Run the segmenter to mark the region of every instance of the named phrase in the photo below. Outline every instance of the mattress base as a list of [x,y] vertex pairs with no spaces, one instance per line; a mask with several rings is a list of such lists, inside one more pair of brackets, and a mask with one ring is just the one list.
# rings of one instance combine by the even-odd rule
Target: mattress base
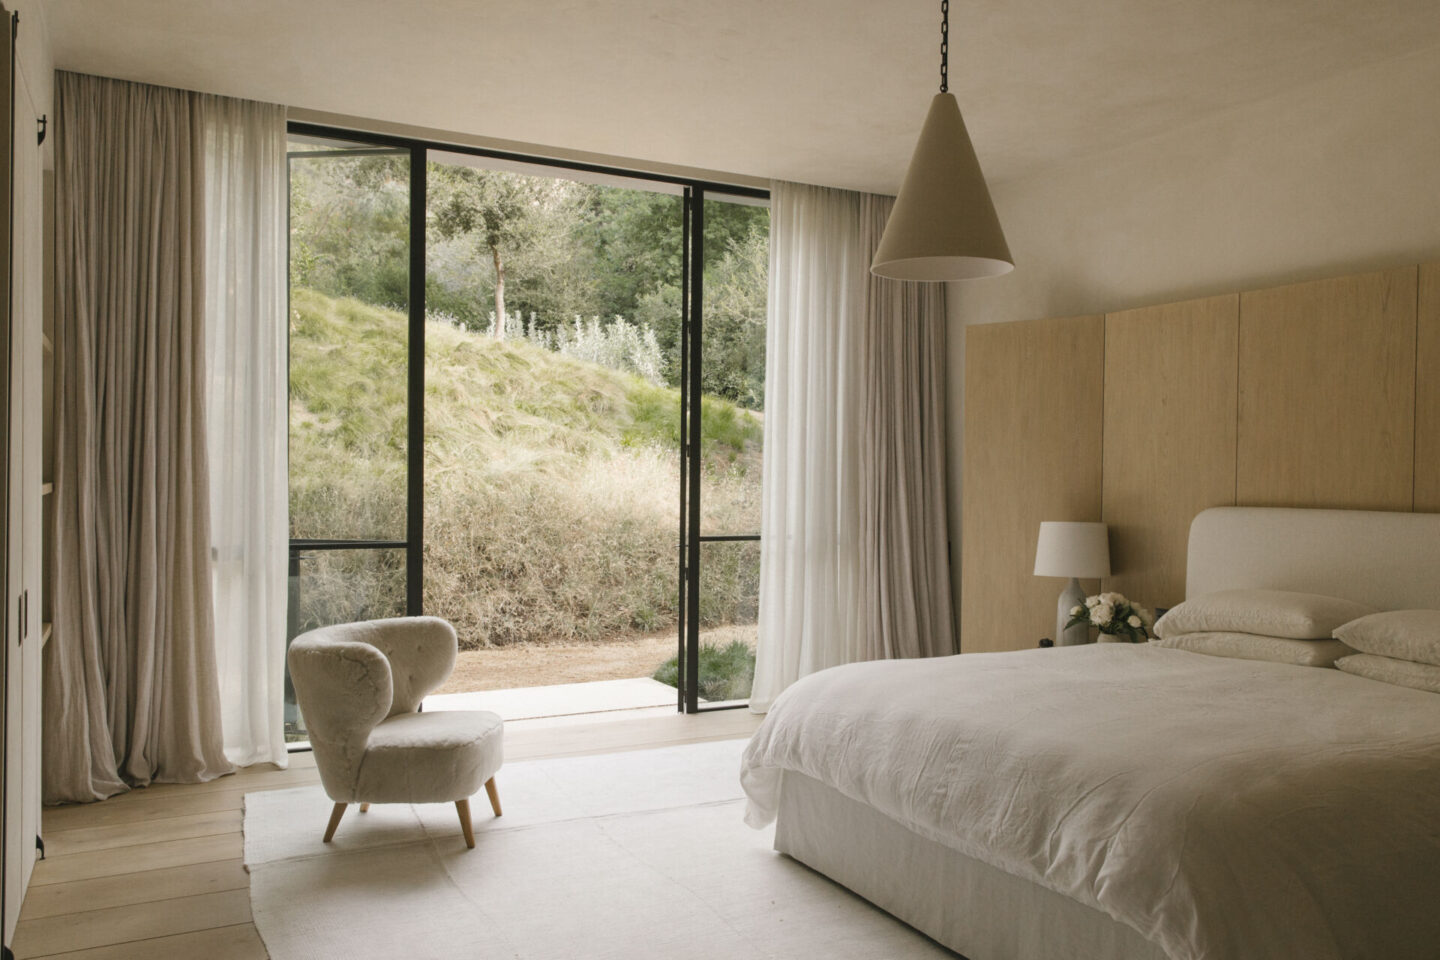
[[970,960],[1166,960],[1165,952],[1135,931],[1100,911],[922,837],[883,814],[803,774],[784,771],[774,848],[809,866]]

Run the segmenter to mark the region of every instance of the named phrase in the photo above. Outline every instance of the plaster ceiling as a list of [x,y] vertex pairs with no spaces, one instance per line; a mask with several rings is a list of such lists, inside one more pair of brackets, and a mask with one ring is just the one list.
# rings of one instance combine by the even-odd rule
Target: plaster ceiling
[[[551,0],[547,2],[446,0],[49,0],[46,14],[60,68],[278,102],[305,108],[641,160],[889,193],[896,190],[938,78],[938,4],[927,0]],[[990,180],[1017,178],[1071,158],[1117,148],[1232,107],[1373,62],[1438,48],[1440,21],[1432,0],[957,0],[951,10],[951,80]]]

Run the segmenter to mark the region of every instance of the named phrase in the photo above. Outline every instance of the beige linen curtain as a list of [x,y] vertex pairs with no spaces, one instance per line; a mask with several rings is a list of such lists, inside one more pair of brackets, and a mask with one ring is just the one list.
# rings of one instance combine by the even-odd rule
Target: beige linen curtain
[[98,800],[138,784],[208,780],[232,770],[223,754],[214,648],[204,387],[204,143],[199,94],[62,72],[56,75],[56,382],[54,633],[45,655],[44,800],[48,802]]
[[864,659],[947,655],[955,652],[948,565],[945,464],[945,313],[943,285],[901,283],[873,277],[868,271],[893,199],[798,184],[774,183],[771,194],[771,254],[767,325],[766,447],[763,471],[759,638],[750,709],[762,713],[791,682],[823,668]]
[[863,421],[860,479],[860,621],[858,659],[944,656],[956,653],[949,567],[946,486],[946,313],[944,284],[901,282],[868,274],[868,262],[879,245],[894,199],[864,194],[861,199],[862,249],[867,252],[867,291],[863,329],[863,372],[861,382]]

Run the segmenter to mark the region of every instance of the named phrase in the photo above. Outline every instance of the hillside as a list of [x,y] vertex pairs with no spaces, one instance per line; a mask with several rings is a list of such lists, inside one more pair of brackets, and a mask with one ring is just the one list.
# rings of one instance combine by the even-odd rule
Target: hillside
[[[433,321],[426,329],[425,602],[427,611],[455,621],[465,646],[606,639],[667,628],[675,623],[678,516],[679,392],[626,373],[561,355],[522,340],[501,342]],[[291,299],[291,532],[296,537],[404,539],[405,493],[405,316],[397,312],[297,289]],[[747,532],[759,528],[761,417],[723,401],[705,398],[705,528]],[[305,623],[398,613],[403,593],[403,552],[328,555],[306,560],[302,601]],[[746,544],[706,563],[702,619],[715,625],[754,619],[756,552]]]

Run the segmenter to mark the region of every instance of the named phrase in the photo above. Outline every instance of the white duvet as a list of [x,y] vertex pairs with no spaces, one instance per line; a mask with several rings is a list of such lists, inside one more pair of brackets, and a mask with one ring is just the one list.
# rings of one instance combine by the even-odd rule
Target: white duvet
[[1440,958],[1440,696],[1319,668],[1220,658],[1146,645],[1100,644],[1047,650],[857,664],[827,670],[800,681],[778,698],[744,754],[741,774],[752,826],[774,820],[783,769],[799,771],[869,805],[930,839],[1099,909],[1137,930],[1176,960],[1343,960]]

